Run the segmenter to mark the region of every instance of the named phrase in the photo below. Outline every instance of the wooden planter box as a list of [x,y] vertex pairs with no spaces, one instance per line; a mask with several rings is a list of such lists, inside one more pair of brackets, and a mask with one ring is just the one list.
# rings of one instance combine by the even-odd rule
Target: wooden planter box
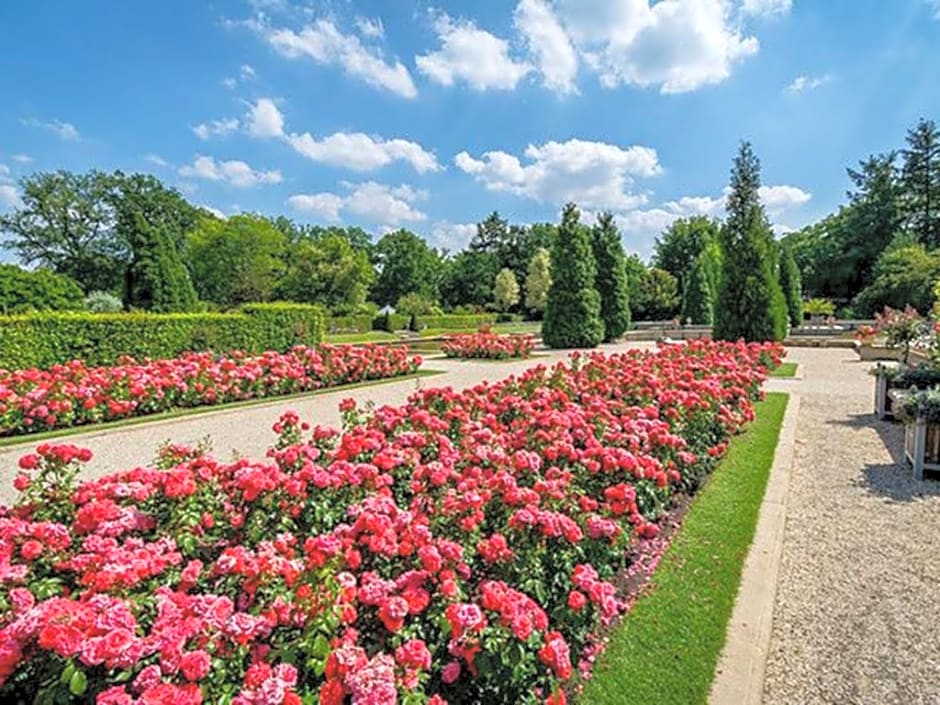
[[874,401],[875,413],[879,419],[894,419],[893,408],[893,397],[889,393],[890,389],[887,375],[883,374],[879,371],[875,376],[875,396]]
[[914,479],[924,480],[924,470],[935,471],[940,471],[940,424],[928,423],[924,418],[919,418],[914,421],[905,424],[905,457],[912,466]]

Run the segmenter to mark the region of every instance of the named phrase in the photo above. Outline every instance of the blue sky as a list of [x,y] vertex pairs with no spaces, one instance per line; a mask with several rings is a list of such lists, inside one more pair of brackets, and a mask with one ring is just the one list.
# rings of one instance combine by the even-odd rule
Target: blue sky
[[404,226],[455,250],[467,243],[474,223],[495,208],[514,223],[554,220],[563,201],[576,200],[590,214],[609,209],[617,214],[627,248],[648,256],[655,235],[675,217],[700,213],[720,215],[731,159],[739,139],[750,139],[762,161],[766,205],[779,230],[804,225],[835,209],[848,186],[844,168],[870,153],[901,146],[905,132],[921,115],[940,119],[940,0],[461,0],[276,0],[136,3],[90,0],[0,2],[0,39],[5,59],[0,84],[0,210],[16,205],[18,177],[42,169],[149,171],[184,192],[193,202],[229,214],[243,210],[286,215],[303,222],[357,224],[375,233]]

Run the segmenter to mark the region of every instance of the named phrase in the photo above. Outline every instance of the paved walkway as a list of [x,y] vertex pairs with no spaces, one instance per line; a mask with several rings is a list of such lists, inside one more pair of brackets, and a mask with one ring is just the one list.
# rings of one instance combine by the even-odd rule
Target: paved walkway
[[940,703],[940,480],[916,482],[903,462],[903,435],[900,425],[877,421],[873,414],[873,380],[851,351],[794,349],[789,358],[801,364],[803,380],[771,382],[770,388],[796,390],[801,397],[782,556],[764,690],[764,705],[923,705]]

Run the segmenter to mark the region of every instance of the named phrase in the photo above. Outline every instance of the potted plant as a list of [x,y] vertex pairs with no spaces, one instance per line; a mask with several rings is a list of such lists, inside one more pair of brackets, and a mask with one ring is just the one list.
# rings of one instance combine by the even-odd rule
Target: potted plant
[[925,470],[934,471],[940,470],[940,390],[931,389],[929,390],[913,391],[899,398],[900,416],[905,424],[905,457],[912,466],[914,479],[923,480]]
[[[856,352],[862,360],[896,360],[907,366],[914,343],[928,335],[930,328],[927,321],[912,306],[907,306],[903,311],[886,307],[882,314],[876,314],[875,326],[861,326],[855,335],[859,343],[856,347]],[[884,345],[880,346],[874,343],[879,338],[884,339]]]
[[910,390],[915,391],[932,389],[940,386],[940,370],[931,363],[924,363],[914,366],[907,367],[900,365],[879,363],[870,371],[876,378],[875,391],[875,412],[881,419],[894,417],[892,390]]

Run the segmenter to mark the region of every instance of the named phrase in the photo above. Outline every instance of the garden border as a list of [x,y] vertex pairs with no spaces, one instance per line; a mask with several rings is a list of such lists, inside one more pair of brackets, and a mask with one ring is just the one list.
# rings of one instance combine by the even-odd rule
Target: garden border
[[760,510],[755,536],[745,561],[741,582],[708,700],[709,705],[758,705],[762,702],[767,659],[772,632],[774,608],[781,564],[791,473],[794,464],[796,436],[801,400],[799,393],[790,392],[767,487]]
[[178,408],[167,412],[134,416],[107,422],[71,426],[42,432],[5,436],[0,436],[0,451],[14,450],[20,446],[31,449],[39,442],[73,436],[87,436],[113,432],[129,427],[149,424],[168,423],[193,416],[236,411],[248,407],[271,405],[333,393],[398,382],[408,381],[445,374],[447,370],[427,369],[419,369],[413,373],[320,388],[292,394],[262,397],[217,404]]

